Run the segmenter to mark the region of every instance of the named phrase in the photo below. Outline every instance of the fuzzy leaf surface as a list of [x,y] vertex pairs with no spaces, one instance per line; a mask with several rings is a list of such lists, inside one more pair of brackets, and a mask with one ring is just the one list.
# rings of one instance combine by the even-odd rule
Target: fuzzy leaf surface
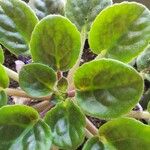
[[0,43],[13,53],[16,55],[29,53],[29,44],[31,36],[31,34],[34,28],[38,21],[38,20],[34,13],[26,3],[22,1],[18,0],[0,0]]
[[34,97],[39,97],[46,96],[51,94],[55,84],[56,80],[56,75],[54,71],[49,67],[47,65],[35,63],[31,63],[33,64],[24,65],[19,74],[19,84],[22,89],[30,95]]
[[150,64],[150,44],[144,51],[143,53],[142,51],[142,54],[138,56],[136,60],[137,68],[140,72],[141,71],[147,69],[149,70]]
[[23,149],[30,150],[50,150],[52,142],[51,135],[51,131],[47,124],[45,123],[41,120],[38,121],[38,122],[33,125],[33,126],[28,128],[26,131],[26,133],[21,136],[19,140],[18,139],[11,148],[13,150],[19,149],[20,150],[25,150]]
[[35,12],[39,19],[41,19],[45,17],[50,14],[59,14],[63,15],[64,14],[65,0],[30,0],[29,3],[29,4],[31,7]]
[[62,149],[67,150],[71,149],[75,149],[82,143],[84,139],[85,127],[85,117],[81,111],[78,106],[76,106],[71,100],[67,100],[64,102],[58,103],[57,105],[46,114],[45,121],[50,127],[52,131],[53,143]]
[[9,85],[9,78],[3,66],[3,65],[0,64],[0,88],[7,88]]
[[1,90],[0,93],[0,107],[1,107],[7,104],[7,102],[8,98],[6,93],[4,92],[6,91]]
[[66,16],[73,22],[75,23],[79,30],[81,30],[83,26],[87,26],[87,30],[89,30],[90,26],[99,12],[101,12],[103,9],[112,4],[112,0],[67,0],[66,6],[65,9]]
[[144,6],[138,3],[132,2],[124,2],[122,3],[113,5],[113,6],[107,8],[100,13],[96,18],[94,22],[91,27],[91,29],[89,33],[89,41],[90,47],[94,53],[99,54],[103,52],[104,54],[105,52],[105,57],[116,59],[127,63],[129,62],[136,57],[145,49],[148,44],[150,40],[150,11]]
[[103,143],[101,141],[100,143],[99,137],[94,137],[90,139],[84,144],[84,146],[82,150],[105,150],[104,147]]
[[123,63],[119,61],[111,59],[99,59],[101,60],[96,60],[85,64],[80,67],[79,68],[76,72],[74,77],[74,81],[77,92],[76,93],[76,98],[79,105],[84,111],[87,114],[95,117],[102,118],[113,118],[118,117],[129,112],[138,102],[143,92],[143,80],[141,76],[139,75],[137,71],[130,66]]
[[100,138],[104,144],[105,145],[111,145],[113,148],[113,150],[128,150],[126,149],[135,150],[135,149],[142,150],[149,150],[150,128],[150,126],[144,124],[134,119],[128,118],[120,118],[108,122],[102,126],[101,126],[99,130],[99,134]]
[[64,71],[68,70],[73,67],[77,60],[79,55],[81,42],[80,38],[80,34],[75,25],[71,23],[68,19],[59,15],[49,15],[40,21],[40,22],[35,28],[33,32],[31,41],[30,45],[32,57],[34,62],[38,62],[49,65],[50,66],[55,70],[59,70]]
[[34,124],[38,119],[38,114],[33,108],[26,106],[20,105],[17,105],[13,106],[4,106],[0,108],[0,144],[0,150],[6,150],[11,149],[14,143],[15,145],[17,138],[19,141],[19,137],[24,133],[24,131]]

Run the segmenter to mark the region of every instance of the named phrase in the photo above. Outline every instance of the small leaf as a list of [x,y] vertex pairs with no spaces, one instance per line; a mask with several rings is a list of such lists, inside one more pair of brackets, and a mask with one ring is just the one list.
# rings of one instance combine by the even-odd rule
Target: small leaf
[[33,12],[25,2],[18,0],[0,0],[0,43],[13,53],[16,55],[28,53],[29,47],[28,47],[31,35],[32,32],[36,24],[37,24],[38,20]]
[[3,150],[7,150],[9,149],[14,150],[18,149],[19,150],[25,150],[23,149],[30,150],[40,150],[44,149],[45,150],[49,150],[51,146],[51,132],[49,128],[43,121],[39,120],[39,116],[37,112],[33,108],[26,106],[20,105],[17,105],[13,106],[5,106],[1,108],[0,109],[0,149]]
[[74,77],[74,81],[76,89],[77,89],[76,98],[79,105],[85,112],[87,114],[100,118],[113,118],[118,117],[129,112],[138,102],[143,92],[143,80],[141,76],[139,75],[137,71],[130,66],[116,60],[110,59],[99,59],[101,60],[96,60],[89,63],[87,63],[81,66],[76,72]]
[[89,30],[91,24],[94,20],[97,14],[103,10],[103,9],[112,4],[112,0],[93,0],[95,1],[91,0],[67,0],[66,6],[65,9],[66,16],[73,22],[75,23],[79,30],[80,30],[84,27],[82,26],[87,26],[87,30]]
[[134,149],[143,150],[149,150],[149,148],[150,140],[149,142],[150,136],[150,126],[144,124],[134,119],[126,118],[120,118],[108,122],[102,126],[100,127],[99,132],[100,138],[104,144],[105,145],[110,144],[116,150],[136,150]]
[[7,97],[7,93],[6,95],[5,91],[1,90],[3,91],[0,91],[0,107],[6,105],[7,103],[8,98]]
[[90,139],[85,143],[85,144],[82,150],[104,150],[104,145],[103,144],[99,139],[99,137],[94,137]]
[[54,71],[49,67],[43,64],[33,63],[32,64],[24,65],[19,74],[19,84],[22,89],[30,95],[34,97],[40,97],[50,95],[52,93],[56,80],[56,75]]
[[80,109],[70,100],[71,101],[67,100],[64,102],[58,103],[55,107],[48,112],[45,117],[45,121],[50,127],[52,131],[53,141],[53,143],[62,149],[75,149],[83,142],[84,138],[84,129],[86,124],[85,123],[85,117],[82,113]]
[[7,88],[9,85],[9,78],[3,66],[3,65],[0,64],[0,89],[3,88]]
[[113,6],[107,8],[98,15],[95,20],[93,24],[89,33],[89,41],[90,47],[94,53],[99,54],[104,52],[106,57],[116,59],[125,62],[129,62],[136,57],[145,49],[148,44],[150,40],[150,11],[144,6],[140,4],[133,2],[124,2],[122,3],[113,5]]
[[34,62],[38,62],[49,65],[55,70],[59,70],[64,71],[69,70],[74,65],[77,60],[79,55],[81,42],[80,38],[80,34],[77,29],[67,18],[57,15],[51,15],[41,20],[39,24],[36,26],[34,31],[33,32],[31,41],[30,45],[32,56]]
[[4,53],[2,47],[0,45],[0,63],[3,64],[4,62]]
[[138,56],[136,60],[137,67],[139,71],[146,70],[148,69],[148,73],[150,73],[149,69],[150,67],[150,44],[145,50],[145,51],[141,53],[142,54]]
[[67,91],[68,83],[67,79],[64,77],[63,77],[58,81],[57,86],[57,88],[60,92],[65,93]]
[[63,15],[64,14],[65,0],[30,0],[29,3],[29,4],[31,7],[35,12],[39,19],[41,19],[45,17],[50,14],[59,14]]

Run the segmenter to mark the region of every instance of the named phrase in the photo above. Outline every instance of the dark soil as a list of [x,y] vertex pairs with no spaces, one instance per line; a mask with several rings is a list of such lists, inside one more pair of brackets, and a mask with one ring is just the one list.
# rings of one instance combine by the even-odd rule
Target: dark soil
[[[17,59],[17,57],[9,52],[7,49],[3,48],[4,50],[4,54],[5,58],[4,65],[9,68],[13,70],[14,71],[16,71],[15,66],[15,62]],[[12,80],[10,80],[10,87],[14,88],[18,87],[18,83]]]

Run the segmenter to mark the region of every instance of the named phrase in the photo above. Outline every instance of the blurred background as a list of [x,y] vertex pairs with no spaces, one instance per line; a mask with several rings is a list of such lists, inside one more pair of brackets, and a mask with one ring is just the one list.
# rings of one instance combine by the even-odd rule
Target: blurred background
[[[130,2],[133,1],[141,3],[148,7],[150,10],[150,0],[127,0],[125,1],[128,1]],[[112,2],[117,2],[115,3],[119,2],[119,3],[126,0],[112,0],[114,1]]]
[[[148,7],[150,10],[150,0],[113,0],[114,4],[115,3],[119,2],[118,3],[125,1],[130,1],[128,2],[135,1],[141,3]],[[22,1],[28,2],[30,0],[24,0]]]

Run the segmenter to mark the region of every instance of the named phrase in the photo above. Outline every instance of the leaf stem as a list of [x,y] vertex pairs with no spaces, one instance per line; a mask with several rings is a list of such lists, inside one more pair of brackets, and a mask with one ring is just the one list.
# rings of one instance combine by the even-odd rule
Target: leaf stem
[[86,118],[86,129],[93,135],[97,135],[98,134],[98,130],[88,118]]
[[52,150],[59,150],[59,148],[54,145],[52,146]]
[[85,129],[86,138],[90,139],[91,138],[94,136],[89,130]]
[[[29,96],[27,93],[20,89],[6,88],[5,91],[6,92],[8,96],[14,96],[27,98],[41,100],[50,100],[51,98],[51,96],[39,97],[41,98]],[[74,97],[75,95],[75,90],[71,90],[73,91],[68,92],[68,97]]]
[[7,88],[6,87],[5,92],[6,92],[8,96],[15,96],[28,98],[40,100],[50,100],[51,98],[51,96],[41,97],[39,98],[30,96],[26,93],[23,91],[19,89]]
[[83,51],[85,43],[86,37],[86,33],[87,35],[86,31],[86,27],[83,27],[82,31],[81,32],[81,44],[80,53],[78,59],[76,63],[70,70],[67,77],[68,83],[68,91],[73,90],[74,89],[73,76],[78,67],[79,67],[81,58],[82,56]]
[[150,118],[150,113],[146,111],[132,111],[126,116],[131,117],[138,119],[142,119],[149,120]]
[[19,81],[19,77],[18,73],[10,69],[5,66],[3,66],[9,77],[14,80],[18,82]]
[[57,71],[57,80],[61,79],[62,76],[62,72],[61,71]]
[[46,109],[49,105],[50,107],[50,102],[46,100],[41,102],[40,102],[32,106],[32,107],[38,111],[39,112],[41,112],[45,110],[45,107]]

